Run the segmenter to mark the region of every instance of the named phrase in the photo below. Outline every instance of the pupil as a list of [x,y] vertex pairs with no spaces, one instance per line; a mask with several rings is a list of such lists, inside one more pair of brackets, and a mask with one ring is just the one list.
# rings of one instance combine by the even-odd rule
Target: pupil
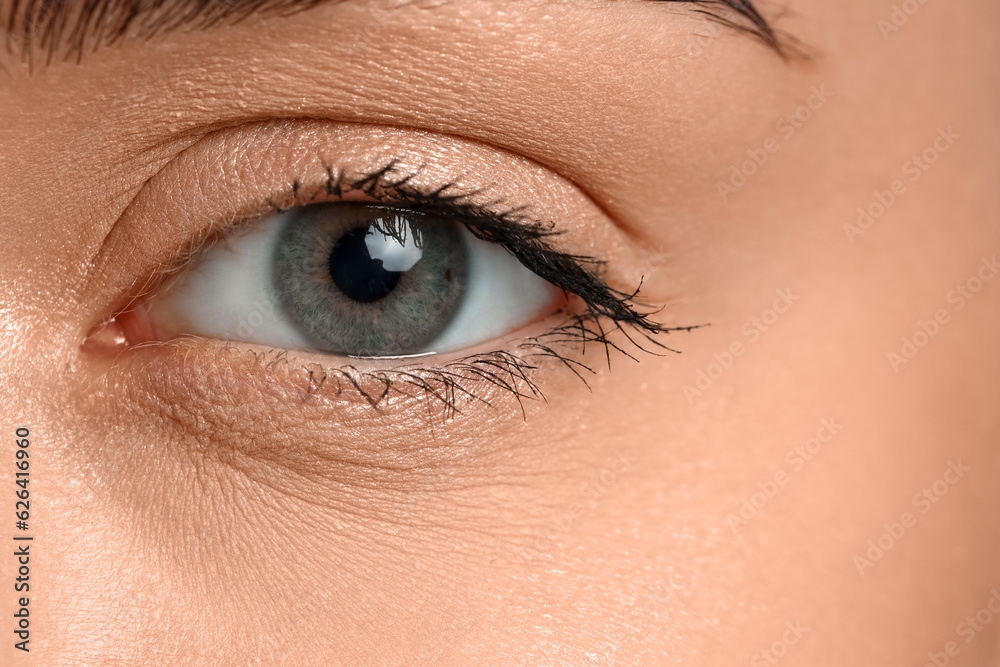
[[377,301],[387,296],[394,290],[403,272],[385,270],[381,258],[372,258],[366,239],[368,235],[368,228],[360,227],[344,234],[335,246],[329,258],[329,269],[334,284],[350,298],[356,301],[366,303]]

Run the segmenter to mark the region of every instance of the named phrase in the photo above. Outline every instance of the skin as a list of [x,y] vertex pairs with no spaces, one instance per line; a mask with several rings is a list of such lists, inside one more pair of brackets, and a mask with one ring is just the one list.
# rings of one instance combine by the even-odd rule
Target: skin
[[[302,14],[122,44],[34,71],[10,56],[0,81],[0,413],[4,502],[14,504],[15,428],[31,429],[31,653],[12,648],[14,557],[2,557],[2,664],[374,664],[915,665],[991,665],[1000,662],[1000,619],[969,622],[999,588],[1000,418],[1000,282],[982,262],[1000,252],[1000,92],[996,2],[927,3],[885,38],[877,25],[892,15],[891,2],[798,0],[761,11],[806,46],[809,56],[783,60],[750,36],[719,28],[688,9],[640,2],[464,2],[324,5]],[[217,220],[255,207],[302,176],[316,177],[315,147],[358,164],[388,155],[491,184],[563,228],[560,250],[604,258],[611,285],[641,292],[666,326],[712,325],[661,338],[682,354],[612,356],[610,371],[600,347],[572,353],[597,371],[587,386],[554,363],[533,375],[547,401],[518,401],[485,386],[493,408],[472,402],[454,419],[428,418],[427,400],[395,401],[380,415],[357,396],[306,396],[302,365],[338,361],[298,352],[275,372],[218,342],[122,350],[83,347],[88,332],[114,313],[123,293]],[[849,227],[899,179],[901,193],[867,229]],[[718,185],[762,149],[768,160],[723,198]],[[926,171],[910,161],[950,128],[952,141]],[[892,361],[922,324],[933,332],[905,363]],[[976,274],[993,277],[967,298],[954,296]],[[4,552],[12,552],[13,518],[4,515]],[[545,329],[535,322],[514,338]]]

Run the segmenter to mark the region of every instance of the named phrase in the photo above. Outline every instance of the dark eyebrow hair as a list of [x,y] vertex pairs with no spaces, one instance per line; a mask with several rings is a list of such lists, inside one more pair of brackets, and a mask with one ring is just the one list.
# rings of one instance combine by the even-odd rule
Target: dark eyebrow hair
[[[224,24],[238,23],[254,15],[282,16],[298,13],[329,2],[343,2],[347,0],[10,0],[6,3],[10,6],[5,19],[0,16],[0,25],[4,25],[7,51],[31,62],[36,51],[44,55],[47,64],[57,58],[81,60],[87,50],[116,44],[126,38],[151,39],[185,27],[204,30]],[[647,0],[653,2],[697,5],[696,11],[719,23],[754,36],[783,57],[787,54],[783,41],[756,9],[752,0]],[[397,0],[397,7],[413,0]]]

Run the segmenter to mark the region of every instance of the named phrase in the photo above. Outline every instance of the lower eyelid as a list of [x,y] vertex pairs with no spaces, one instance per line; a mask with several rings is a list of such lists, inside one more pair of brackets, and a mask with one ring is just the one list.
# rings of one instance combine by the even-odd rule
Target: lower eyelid
[[95,377],[85,389],[99,401],[115,397],[115,410],[132,415],[162,441],[177,433],[175,441],[203,456],[211,455],[233,465],[242,457],[290,469],[295,475],[342,480],[347,465],[383,472],[411,465],[424,469],[437,461],[453,462],[459,448],[451,437],[439,439],[448,447],[435,447],[444,426],[468,435],[457,440],[470,446],[474,455],[485,442],[479,435],[494,431],[502,422],[529,420],[529,412],[549,404],[549,394],[564,401],[573,399],[570,390],[583,391],[614,349],[626,350],[628,336],[612,342],[614,323],[601,323],[588,314],[579,315],[581,303],[572,303],[564,310],[522,332],[520,337],[493,343],[478,354],[456,353],[428,359],[388,360],[349,360],[345,366],[325,357],[195,338],[137,346],[115,355],[88,355],[91,372],[76,377]]
[[[159,405],[158,411],[170,405],[216,410],[234,409],[249,406],[275,414],[296,413],[301,418],[332,419],[339,423],[362,420],[370,427],[373,410],[380,418],[442,422],[468,412],[541,398],[539,383],[543,375],[573,362],[572,344],[554,342],[546,352],[519,338],[506,341],[506,348],[491,347],[481,353],[459,353],[407,359],[339,359],[193,337],[183,337],[167,342],[142,345],[105,357],[104,383],[129,386],[129,393]],[[552,331],[553,323],[565,320],[558,315],[535,329],[540,339]]]

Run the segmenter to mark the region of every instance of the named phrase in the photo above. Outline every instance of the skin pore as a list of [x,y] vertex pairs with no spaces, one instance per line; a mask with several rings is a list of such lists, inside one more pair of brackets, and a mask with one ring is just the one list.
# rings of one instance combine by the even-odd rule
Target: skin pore
[[[998,502],[1000,254],[1000,84],[995,2],[756,2],[785,47],[785,58],[757,34],[724,26],[699,9],[750,27],[746,17],[718,4],[599,0],[360,0],[323,3],[296,13],[270,12],[95,47],[24,58],[16,43],[0,59],[0,421],[0,482],[10,507],[15,502],[15,429],[31,430],[31,653],[14,649],[16,559],[1,557],[0,664],[691,665],[994,665],[1000,658],[1000,617],[987,611],[1000,582]],[[348,363],[328,355],[216,340],[86,346],[84,340],[188,251],[225,225],[323,182],[327,167],[373,172],[392,160],[427,190],[452,181],[555,226],[554,249],[603,261],[602,281],[636,299],[666,329],[654,339],[676,351],[639,352],[619,330],[608,335],[626,355],[602,344],[566,345],[561,354],[590,368],[583,381],[558,359],[541,360],[529,376],[544,398],[514,396],[500,386],[468,378],[479,397],[450,416],[428,395],[397,396],[375,409],[361,392],[312,385]],[[505,339],[421,362],[428,370],[550,331],[560,318],[543,314]],[[0,529],[6,554],[17,531],[9,514]],[[392,363],[363,360],[354,365],[375,374]]]

